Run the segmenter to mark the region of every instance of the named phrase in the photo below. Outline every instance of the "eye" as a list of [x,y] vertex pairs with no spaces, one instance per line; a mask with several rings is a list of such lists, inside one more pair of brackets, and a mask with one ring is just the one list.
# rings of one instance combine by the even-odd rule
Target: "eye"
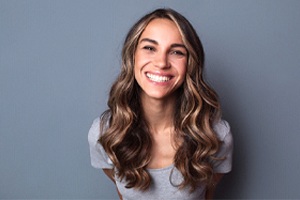
[[178,50],[175,50],[171,51],[172,56],[173,55],[184,56],[187,54],[185,52]]
[[155,48],[151,46],[144,46],[143,49],[150,51],[155,51]]

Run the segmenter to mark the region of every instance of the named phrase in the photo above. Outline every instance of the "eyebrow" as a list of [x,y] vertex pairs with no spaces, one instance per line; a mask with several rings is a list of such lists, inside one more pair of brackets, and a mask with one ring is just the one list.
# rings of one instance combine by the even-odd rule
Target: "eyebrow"
[[[156,45],[158,45],[158,42],[155,40],[147,38],[144,38],[140,40],[140,44],[142,42],[148,42],[152,43]],[[185,45],[183,44],[175,43],[171,45],[172,48],[179,47],[185,48],[186,49]]]

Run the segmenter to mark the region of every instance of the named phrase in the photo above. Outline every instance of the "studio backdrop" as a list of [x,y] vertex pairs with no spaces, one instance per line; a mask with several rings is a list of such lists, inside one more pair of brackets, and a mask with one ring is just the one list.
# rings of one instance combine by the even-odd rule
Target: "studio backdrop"
[[125,34],[137,19],[156,8],[165,7],[173,8],[188,18],[196,29],[203,42],[206,54],[206,75],[208,81],[217,91],[221,100],[224,118],[230,123],[234,139],[234,159],[232,172],[224,177],[217,190],[217,197],[227,199],[299,199],[300,161],[300,122],[299,118],[300,86],[300,0],[226,0],[222,1],[206,0],[183,0],[154,1],[128,0],[124,1],[112,0],[0,0],[0,199],[117,199],[115,187],[102,172],[91,167],[90,162],[87,134],[93,119],[99,116],[107,107],[106,103],[109,89],[120,69],[120,53]]

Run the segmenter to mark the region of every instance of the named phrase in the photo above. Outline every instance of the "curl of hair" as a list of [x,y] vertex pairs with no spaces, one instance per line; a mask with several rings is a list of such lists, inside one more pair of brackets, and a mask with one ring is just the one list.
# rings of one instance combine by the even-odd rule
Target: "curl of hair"
[[127,187],[143,190],[148,189],[151,183],[151,177],[147,170],[147,166],[151,158],[152,139],[146,122],[142,114],[142,108],[140,104],[139,93],[140,89],[134,77],[134,55],[138,42],[140,36],[150,21],[157,18],[162,18],[170,20],[174,22],[178,28],[188,52],[188,56],[187,71],[184,84],[178,89],[179,97],[175,106],[177,109],[174,118],[174,124],[176,132],[176,138],[183,141],[178,148],[174,160],[174,165],[182,174],[184,178],[183,182],[178,186],[180,189],[189,186],[192,191],[200,184],[210,185],[213,177],[213,170],[209,160],[215,159],[214,154],[219,150],[219,141],[213,129],[213,124],[220,118],[221,112],[220,105],[216,92],[203,80],[204,58],[204,51],[200,40],[196,32],[188,20],[174,10],[168,9],[158,9],[146,15],[137,22],[130,30],[125,40],[122,51],[122,63],[121,72],[112,86],[109,95],[108,105],[109,109],[102,114],[101,127],[102,135],[99,140],[115,167],[119,178],[127,181]]

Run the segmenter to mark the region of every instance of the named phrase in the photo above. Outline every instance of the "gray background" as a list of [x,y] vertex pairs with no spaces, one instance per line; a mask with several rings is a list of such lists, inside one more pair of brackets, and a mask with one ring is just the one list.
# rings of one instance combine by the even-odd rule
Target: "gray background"
[[15,199],[19,198],[90,199],[95,198],[102,199],[117,198],[114,186],[99,170],[94,169],[90,166],[87,133],[92,122],[106,107],[107,94],[110,86],[119,71],[121,46],[128,29],[136,20],[147,12],[160,7],[170,7],[179,11],[191,21],[202,39],[207,55],[206,63],[208,80],[219,94],[223,105],[224,118],[230,122],[235,140],[233,171],[225,177],[218,190],[217,198],[271,198],[300,198],[299,184],[300,176],[299,136],[300,124],[299,116],[300,110],[300,24],[300,1],[284,0],[245,1],[241,0],[214,1],[210,0],[198,1],[141,1],[137,0],[115,1],[40,0],[32,1],[0,0],[0,167],[0,199]]

